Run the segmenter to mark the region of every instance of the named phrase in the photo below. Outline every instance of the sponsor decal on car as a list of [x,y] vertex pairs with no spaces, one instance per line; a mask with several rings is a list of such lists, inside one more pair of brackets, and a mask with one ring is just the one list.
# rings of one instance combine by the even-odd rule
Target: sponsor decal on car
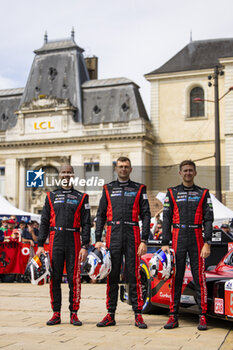
[[228,251],[232,249],[233,249],[233,242],[229,242],[228,245]]
[[214,298],[214,313],[217,314],[222,314],[223,316],[224,312],[224,300],[221,298]]
[[225,282],[225,291],[233,291],[233,280],[228,280],[230,281]]
[[225,315],[229,317],[233,317],[233,280],[228,280],[230,281],[225,282]]
[[196,304],[194,297],[195,296],[185,295],[181,295],[180,303],[181,301],[181,303],[192,304]]
[[160,292],[159,295],[161,298],[170,299],[170,295],[167,293]]

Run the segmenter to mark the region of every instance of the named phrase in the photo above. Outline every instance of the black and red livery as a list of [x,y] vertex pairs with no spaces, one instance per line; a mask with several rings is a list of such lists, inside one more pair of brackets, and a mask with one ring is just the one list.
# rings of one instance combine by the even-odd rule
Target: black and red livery
[[[129,286],[132,297],[132,305],[135,313],[140,313],[143,305],[140,276],[140,258],[137,254],[138,248],[142,238],[147,243],[150,227],[150,219],[151,215],[145,185],[134,182],[130,180],[123,182],[116,180],[104,186],[102,196],[100,200],[97,216],[96,227],[96,242],[101,241],[102,233],[105,223],[107,223],[106,242],[106,247],[110,249],[112,264],[112,269],[107,280],[107,299],[106,304],[109,313],[115,313],[117,304],[119,279],[121,270],[122,258],[124,254],[125,257],[126,277],[129,283]],[[142,221],[141,237],[140,238],[139,217]]]
[[[50,287],[51,305],[54,312],[60,312],[61,306],[61,284],[64,267],[64,262],[66,263],[67,277],[70,291],[69,296],[69,307],[70,311],[78,311],[81,295],[80,268],[79,253],[82,246],[87,247],[90,240],[90,209],[88,201],[88,195],[80,192],[74,189],[64,189],[60,188],[52,192],[48,192],[43,209],[41,219],[40,230],[38,240],[38,246],[42,248],[49,233],[49,251],[53,273],[50,283]],[[80,233],[82,237],[82,243],[80,239]]]
[[[233,322],[233,233],[227,233],[219,229],[214,229],[211,238],[211,253],[210,257],[206,259],[206,264],[205,273],[207,289],[207,315],[229,320]],[[162,240],[148,241],[148,253],[141,257],[141,277],[143,300],[144,302],[142,312],[145,313],[157,312],[161,313],[161,308],[168,309],[170,305],[171,291],[171,278],[165,281],[150,276],[150,260],[156,250],[160,249]],[[180,306],[183,312],[185,310],[195,313],[200,313],[199,308],[197,294],[192,274],[190,268],[190,262],[187,256],[185,271],[181,291]],[[126,301],[131,305],[131,297],[128,284],[121,286],[121,300]]]

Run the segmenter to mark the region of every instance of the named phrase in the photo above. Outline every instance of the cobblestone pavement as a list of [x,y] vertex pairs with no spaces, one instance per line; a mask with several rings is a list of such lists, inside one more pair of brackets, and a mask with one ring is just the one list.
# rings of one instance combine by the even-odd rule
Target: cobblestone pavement
[[0,283],[0,307],[1,311],[0,326],[0,348],[9,350],[16,349],[30,350],[74,349],[90,350],[95,349],[122,350],[135,349],[186,350],[199,349],[208,350],[233,350],[233,323],[214,319],[208,319],[209,330],[205,332],[197,331],[197,315],[183,314],[180,318],[180,328],[164,331],[163,326],[167,319],[167,315],[143,315],[148,325],[148,330],[139,329],[134,326],[134,316],[130,306],[119,301],[116,317],[116,327],[96,328],[96,322],[102,319],[106,312],[105,307],[105,294],[106,284],[82,284],[82,297],[79,317],[83,323],[83,327],[74,327],[69,322],[68,297],[68,288],[67,284],[62,285],[63,296],[62,317],[62,324],[48,327],[44,325],[51,315],[48,285],[42,286],[33,286],[29,284],[14,283],[10,284]]

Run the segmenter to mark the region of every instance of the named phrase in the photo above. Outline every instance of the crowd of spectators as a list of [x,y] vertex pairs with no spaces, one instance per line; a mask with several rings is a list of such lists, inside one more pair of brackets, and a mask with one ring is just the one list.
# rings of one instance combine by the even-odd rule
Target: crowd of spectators
[[0,232],[0,242],[16,242],[29,243],[33,248],[36,243],[37,243],[37,239],[39,232],[39,223],[36,221],[30,221],[27,223],[24,221],[17,222],[17,218],[16,216],[12,216],[8,217],[4,216],[1,221]]

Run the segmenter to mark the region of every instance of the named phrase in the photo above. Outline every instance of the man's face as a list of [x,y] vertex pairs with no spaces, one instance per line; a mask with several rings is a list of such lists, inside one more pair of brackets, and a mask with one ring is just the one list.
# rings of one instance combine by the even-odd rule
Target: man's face
[[70,181],[70,179],[74,177],[74,172],[72,166],[68,165],[64,166],[62,166],[60,171],[59,176],[62,181],[62,187],[69,187]]
[[2,225],[5,229],[7,226],[7,221],[2,221]]
[[20,223],[19,226],[20,229],[23,230],[25,229],[26,225],[25,223]]
[[193,183],[194,178],[196,175],[196,171],[192,165],[184,165],[179,172],[179,173],[182,178],[184,182],[189,183]]
[[11,230],[14,228],[15,224],[11,223],[8,223],[8,229]]
[[116,172],[118,176],[119,180],[125,181],[129,179],[129,176],[132,170],[131,166],[130,165],[129,161],[124,162],[118,161],[115,168]]

